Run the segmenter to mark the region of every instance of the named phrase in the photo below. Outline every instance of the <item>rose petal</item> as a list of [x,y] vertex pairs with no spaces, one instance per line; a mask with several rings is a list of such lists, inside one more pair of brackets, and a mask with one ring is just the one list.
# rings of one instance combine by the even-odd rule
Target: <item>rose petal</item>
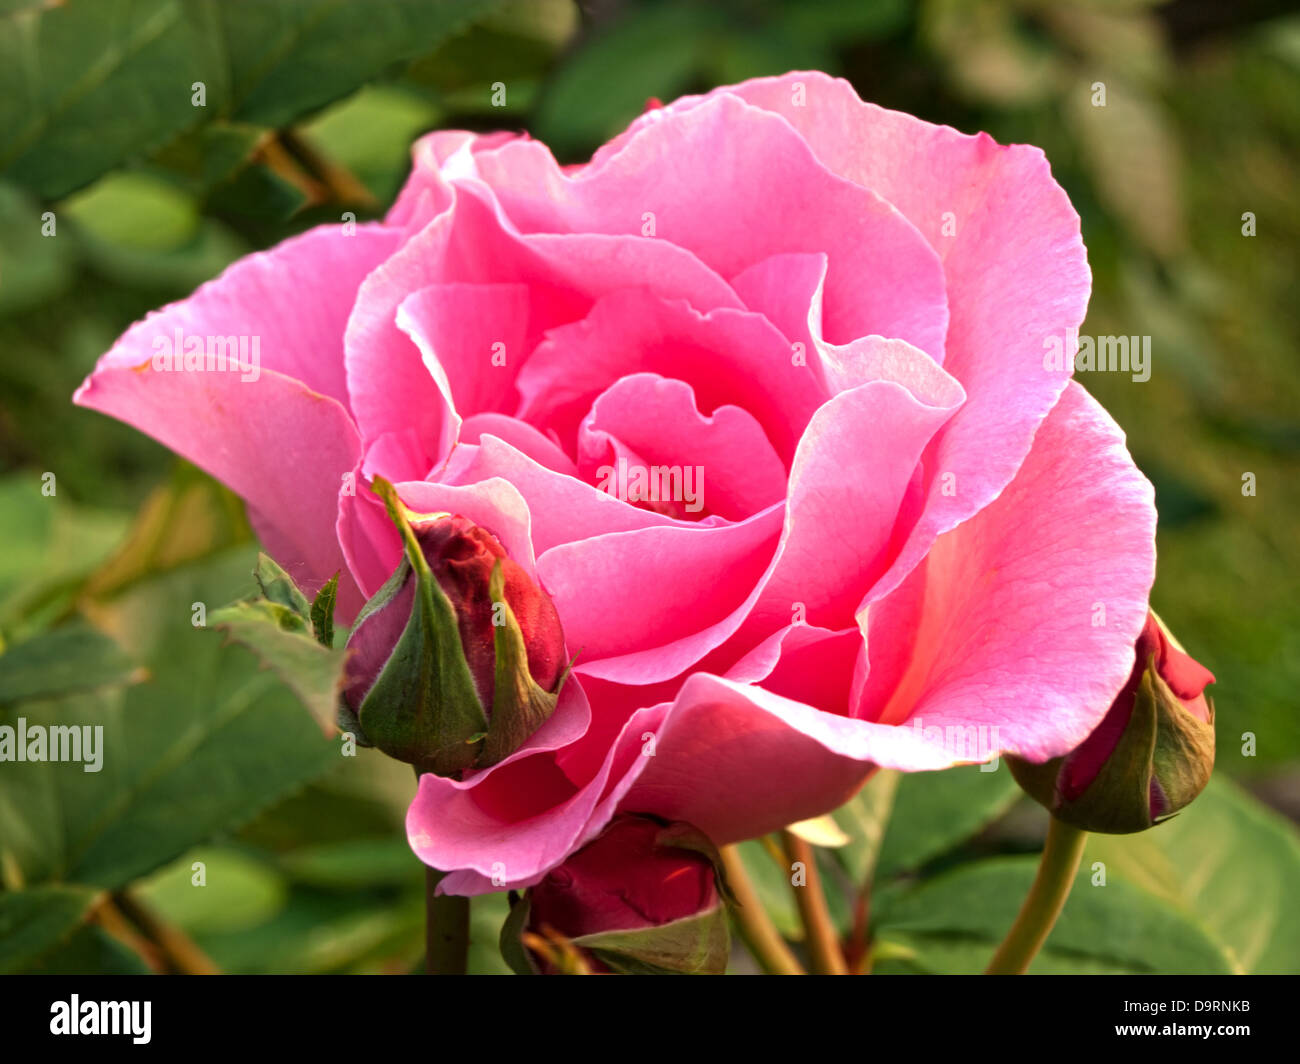
[[[352,295],[366,273],[395,247],[401,235],[393,229],[360,225],[350,237],[339,226],[321,227],[239,261],[185,300],[151,314],[126,332],[77,391],[73,401],[118,418],[147,433],[219,479],[247,501],[268,550],[310,592],[345,566],[333,532],[343,475],[354,470],[359,454],[358,435],[347,410],[341,338]],[[258,337],[261,356],[257,374],[215,370],[159,372],[151,369],[156,340],[172,341],[178,329],[186,337]],[[340,583],[341,609],[355,607],[355,593],[345,571]]]
[[[576,670],[625,682],[648,683],[674,676],[724,640],[739,624],[772,557],[781,525],[782,508],[779,504],[738,523],[707,527],[687,523],[608,534],[553,547],[539,557],[538,570],[564,621],[566,635],[579,654]],[[625,589],[625,594],[592,594],[592,588]]]
[[528,290],[527,335],[519,347],[527,352],[546,329],[584,317],[594,300],[607,291],[642,284],[668,298],[689,298],[706,307],[739,305],[730,287],[689,253],[663,240],[592,234],[520,235],[498,212],[487,189],[474,181],[452,185],[453,202],[367,278],[357,293],[345,336],[348,386],[357,423],[366,442],[390,432],[414,428],[424,445],[431,465],[440,464],[455,441],[458,420],[411,338],[398,327],[397,310],[410,294],[435,284],[523,284]]
[[[935,537],[981,510],[1006,486],[1029,450],[1034,431],[1058,399],[1072,371],[1072,349],[1065,349],[1066,370],[1044,368],[1046,346],[1054,337],[1063,343],[1084,318],[1091,282],[1078,217],[1039,148],[997,145],[988,135],[970,136],[861,101],[847,82],[814,72],[753,80],[724,90],[783,118],[799,131],[820,161],[836,173],[881,195],[913,222],[942,259],[951,316],[943,365],[965,388],[969,399],[926,456],[928,469],[955,477],[956,491],[946,495],[942,475],[929,478],[926,510],[881,588],[893,587],[923,556]],[[686,110],[707,106],[709,96],[673,104]]]
[[[462,425],[458,449],[468,449],[468,445],[478,444],[484,436],[492,436],[534,461],[557,473],[573,477],[579,475],[575,463],[552,440],[530,424],[517,418],[495,413],[482,413],[467,417]],[[471,463],[467,463],[460,468],[467,468]]]
[[489,434],[481,437],[477,448],[469,450],[470,461],[456,469],[456,482],[466,484],[497,476],[512,483],[527,501],[532,515],[532,538],[538,556],[561,544],[588,539],[609,533],[676,525],[693,526],[693,522],[680,522],[650,510],[632,506],[600,490],[596,486],[543,464],[496,436]]
[[479,160],[479,170],[513,221],[526,232],[642,232],[652,220],[656,237],[691,251],[726,277],[778,252],[825,252],[829,260],[825,304],[825,330],[833,342],[874,334],[903,338],[942,360],[947,313],[942,271],[937,256],[909,221],[872,190],[838,178],[822,164],[788,122],[723,91],[686,110],[670,107],[653,112],[602,165],[565,174],[542,154],[510,144]]
[[[718,406],[707,417],[698,410],[693,389],[684,382],[645,372],[623,377],[596,399],[578,434],[582,474],[590,481],[617,459],[644,470],[659,468],[679,471],[680,498],[665,501],[675,505],[675,516],[684,517],[693,505],[696,513],[712,513],[729,520],[740,520],[784,499],[786,470],[758,422],[745,409],[732,405]],[[695,499],[685,499],[688,469]]]
[[[528,353],[525,339],[528,333],[529,289],[523,284],[432,284],[407,296],[397,308],[396,325],[416,344],[429,375],[439,387],[452,414],[463,416],[484,412],[501,411],[515,404],[512,386],[516,368]],[[459,430],[458,417],[448,431]]]
[[584,320],[552,330],[520,371],[516,384],[522,398],[518,416],[556,433],[562,442],[575,440],[579,424],[598,395],[623,376],[644,371],[683,381],[692,387],[700,411],[708,415],[723,404],[738,405],[755,417],[782,458],[791,457],[810,416],[828,396],[814,373],[794,361],[788,341],[762,316],[726,307],[704,313],[682,300],[667,300],[640,288],[618,291],[598,301]]
[[[804,604],[806,622],[835,629],[852,626],[854,609],[889,561],[893,534],[926,445],[962,403],[962,391],[953,384],[935,398],[944,400],[931,406],[896,381],[880,379],[840,393],[820,408],[809,424],[791,471],[781,546],[746,629],[766,631],[788,623],[797,604]],[[873,342],[888,351],[890,342],[877,340]]]
[[[1080,743],[1099,722],[1134,666],[1134,643],[1145,622],[1155,563],[1153,490],[1125,450],[1123,434],[1104,410],[1078,385],[1073,383],[1039,430],[1028,459],[1006,491],[977,517],[939,538],[926,561],[893,594],[870,606],[860,620],[866,627],[871,666],[858,714],[885,722],[916,721],[940,727],[997,726],[999,748],[1038,762],[1064,753]],[[899,631],[915,634],[900,646]]]

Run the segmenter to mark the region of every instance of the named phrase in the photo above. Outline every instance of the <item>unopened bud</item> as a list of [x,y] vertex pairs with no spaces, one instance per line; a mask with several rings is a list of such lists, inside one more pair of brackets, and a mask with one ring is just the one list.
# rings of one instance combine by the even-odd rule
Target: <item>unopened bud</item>
[[1120,834],[1144,830],[1181,810],[1197,796],[1208,781],[1214,762],[1214,710],[1203,689],[1215,680],[1211,673],[1183,651],[1154,613],[1150,613],[1137,643],[1135,665],[1129,680],[1097,728],[1073,752],[1040,765],[1008,756],[1009,767],[1022,788],[1062,821],[1089,831]]
[[413,514],[403,506],[391,485],[377,478],[375,484],[403,538],[404,557],[391,577],[361,611],[349,640],[348,678],[339,715],[349,727],[357,726],[368,743],[421,770],[447,776],[496,763],[520,747],[553,713],[564,673],[564,639],[558,615],[550,598],[487,529],[452,514]]

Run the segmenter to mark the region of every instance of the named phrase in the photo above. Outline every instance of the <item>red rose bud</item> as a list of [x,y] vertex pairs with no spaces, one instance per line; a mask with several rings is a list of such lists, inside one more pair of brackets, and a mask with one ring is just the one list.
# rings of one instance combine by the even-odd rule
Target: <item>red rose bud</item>
[[391,577],[361,611],[348,642],[350,655],[339,724],[391,756],[438,775],[455,776],[466,769],[494,764],[514,751],[552,715],[564,673],[564,639],[558,615],[549,597],[507,553],[492,533],[464,518],[448,514],[413,514],[404,507],[390,484],[376,477],[375,484],[403,538],[405,556]]
[[1214,762],[1214,710],[1203,689],[1215,680],[1211,673],[1183,651],[1154,613],[1150,613],[1136,646],[1136,662],[1129,680],[1098,727],[1071,753],[1043,764],[1033,764],[1008,756],[1008,764],[1019,785],[1060,820],[1089,831],[1118,834],[1142,831],[1178,812],[1198,795],[1208,781]]
[[[502,952],[520,974],[566,970],[562,958],[577,955],[589,970],[625,974],[718,974],[725,970],[729,949],[727,920],[720,887],[721,877],[718,853],[706,836],[687,823],[668,824],[648,816],[620,815],[598,836],[539,882],[513,907],[502,933]],[[549,953],[527,949],[526,941],[555,944]]]

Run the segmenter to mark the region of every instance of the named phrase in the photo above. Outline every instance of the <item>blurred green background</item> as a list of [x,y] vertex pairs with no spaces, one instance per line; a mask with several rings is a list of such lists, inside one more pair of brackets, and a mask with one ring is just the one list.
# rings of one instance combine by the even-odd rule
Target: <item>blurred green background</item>
[[[567,162],[581,160],[656,97],[663,99],[758,75],[812,67],[849,78],[863,98],[963,130],[1042,146],[1081,216],[1095,283],[1084,333],[1152,336],[1151,379],[1087,372],[1078,377],[1116,416],[1159,496],[1159,574],[1153,603],[1190,651],[1217,673],[1218,769],[1294,819],[1300,814],[1300,493],[1300,301],[1296,301],[1300,208],[1300,19],[1284,3],[1002,0],[644,0],[425,0],[190,3],[186,0],[0,0],[0,640],[25,656],[0,684],[0,716],[104,712],[129,736],[146,717],[165,737],[120,771],[110,811],[77,820],[75,802],[102,809],[93,788],[0,769],[0,932],[34,922],[51,930],[9,967],[130,969],[140,961],[88,914],[128,883],[230,970],[409,970],[419,956],[419,877],[400,831],[410,784],[402,768],[364,754],[346,765],[248,652],[187,630],[184,647],[159,616],[201,600],[217,604],[250,592],[254,547],[236,502],[136,431],[70,404],[71,392],[121,331],[149,310],[186,295],[237,257],[350,210],[360,219],[381,216],[406,174],[411,140],[431,128],[526,129]],[[1041,825],[1009,809],[1012,791],[971,806],[958,785],[951,801],[988,814],[894,869],[913,876],[926,862],[1025,850]],[[239,761],[260,704],[280,720],[275,766]],[[477,966],[499,971],[491,943],[503,899],[478,906]],[[222,889],[200,905],[188,887],[195,860]],[[1276,891],[1295,893],[1298,851],[1291,836]],[[1242,801],[1236,790],[1207,797],[1207,819]],[[1219,847],[1216,869],[1249,859]],[[1108,953],[1095,970],[1133,970]],[[169,803],[187,811],[169,821],[154,810]],[[202,81],[207,105],[193,106],[191,84]],[[42,495],[42,474],[53,472],[58,494]],[[1092,106],[1095,83],[1105,84],[1106,107]]]

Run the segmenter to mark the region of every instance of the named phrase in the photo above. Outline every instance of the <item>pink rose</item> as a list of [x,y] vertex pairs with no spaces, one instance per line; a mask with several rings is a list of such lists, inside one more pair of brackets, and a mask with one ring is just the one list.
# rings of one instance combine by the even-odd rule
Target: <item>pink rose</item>
[[[486,527],[554,600],[576,665],[551,719],[513,756],[458,780],[424,776],[407,820],[411,845],[456,894],[536,883],[622,811],[692,822],[721,845],[827,811],[852,794],[876,765],[928,770],[1006,752],[1039,762],[1070,751],[1094,729],[1130,674],[1154,571],[1152,488],[1134,466],[1117,425],[1070,377],[1072,332],[1083,320],[1091,283],[1077,217],[1039,150],[961,134],[861,102],[847,83],[813,73],[755,80],[647,112],[583,166],[559,167],[545,146],[521,136],[436,132],[417,143],[413,173],[384,224],[321,227],[242,261],[192,295],[131,327],[75,397],[147,431],[239,491],[268,550],[306,585],[344,569],[339,595],[346,620],[398,565],[399,538],[365,478],[388,477],[412,511],[455,513]],[[210,337],[260,337],[260,372],[154,369],[155,341],[181,331],[201,358]]]

